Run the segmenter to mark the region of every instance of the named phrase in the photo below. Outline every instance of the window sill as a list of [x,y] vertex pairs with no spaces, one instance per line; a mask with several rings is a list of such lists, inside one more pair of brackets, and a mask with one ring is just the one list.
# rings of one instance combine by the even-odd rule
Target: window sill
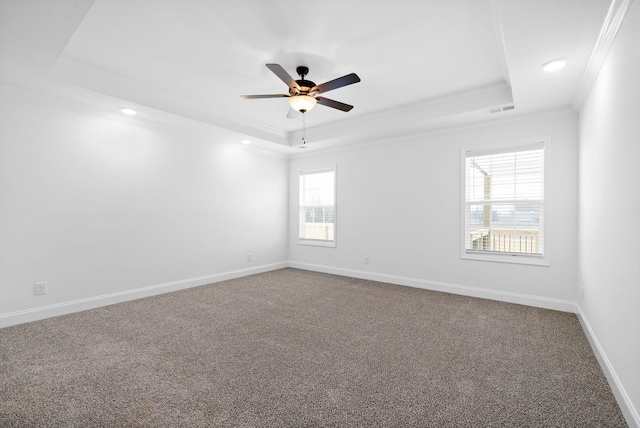
[[473,252],[464,252],[461,256],[462,259],[471,260],[518,264],[541,266],[550,266],[548,256],[527,255],[521,254],[497,254]]
[[335,241],[310,240],[299,240],[298,245],[320,246],[321,247],[331,247],[335,248],[337,246],[336,245]]

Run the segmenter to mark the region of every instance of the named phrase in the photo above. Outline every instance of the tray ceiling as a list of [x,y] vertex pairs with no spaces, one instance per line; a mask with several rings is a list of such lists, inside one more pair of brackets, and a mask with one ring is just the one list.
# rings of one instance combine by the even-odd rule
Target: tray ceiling
[[[58,0],[55,7],[47,2],[2,2],[1,54],[10,61],[0,71],[3,82],[66,96],[109,110],[126,104],[135,106],[143,119],[160,120],[167,113],[222,129],[229,133],[261,140],[283,147],[296,146],[303,120],[285,118],[288,108],[287,99],[240,100],[242,94],[288,93],[285,85],[264,66],[269,62],[280,63],[293,77],[298,64],[310,67],[308,78],[318,84],[355,71],[363,81],[328,93],[327,97],[356,106],[350,113],[319,106],[306,114],[307,139],[330,146],[373,136],[401,135],[427,129],[571,106],[610,5],[609,0],[447,0],[378,2],[362,1],[272,1],[212,2],[207,0],[163,1],[98,0],[94,1]],[[568,58],[567,68],[553,75],[540,71],[541,63],[557,57]],[[488,110],[512,103],[516,109],[495,115]]]

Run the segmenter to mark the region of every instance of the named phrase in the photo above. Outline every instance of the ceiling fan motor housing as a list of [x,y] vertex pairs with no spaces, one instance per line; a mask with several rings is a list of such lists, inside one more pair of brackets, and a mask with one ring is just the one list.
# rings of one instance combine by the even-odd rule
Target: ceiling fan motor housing
[[313,88],[317,85],[313,82],[303,78],[309,73],[309,68],[305,66],[297,66],[296,69],[296,74],[300,75],[301,79],[295,81],[300,88],[291,87],[289,92],[291,96],[300,95],[308,95],[312,88]]
[[297,85],[298,83],[299,88],[295,87],[290,88],[289,94],[293,96],[298,95],[308,95],[312,88],[313,88],[317,85],[314,82],[302,79],[298,80],[296,80]]

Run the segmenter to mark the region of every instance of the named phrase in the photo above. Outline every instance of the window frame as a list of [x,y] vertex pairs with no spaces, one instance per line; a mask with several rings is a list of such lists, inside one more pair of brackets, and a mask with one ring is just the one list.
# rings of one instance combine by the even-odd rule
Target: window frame
[[[460,236],[460,258],[464,260],[470,260],[496,262],[544,266],[549,267],[551,260],[550,218],[550,207],[547,189],[549,189],[549,169],[550,137],[540,137],[512,142],[492,145],[475,145],[461,148],[461,169],[461,173]],[[519,151],[528,146],[533,146],[541,143],[543,147],[543,197],[542,201],[544,217],[542,228],[544,243],[542,255],[522,253],[492,252],[478,252],[466,249],[467,225],[466,213],[467,209],[466,190],[466,161],[468,152],[488,152],[507,153],[511,151]]]
[[[297,185],[298,183],[298,201],[297,205],[298,215],[298,245],[304,245],[324,247],[331,247],[335,248],[337,245],[337,178],[337,165],[323,168],[300,170],[298,173]],[[312,239],[300,237],[300,228],[304,215],[302,211],[302,206],[300,196],[301,189],[300,186],[300,178],[304,175],[318,174],[332,172],[334,177],[333,188],[333,240]]]

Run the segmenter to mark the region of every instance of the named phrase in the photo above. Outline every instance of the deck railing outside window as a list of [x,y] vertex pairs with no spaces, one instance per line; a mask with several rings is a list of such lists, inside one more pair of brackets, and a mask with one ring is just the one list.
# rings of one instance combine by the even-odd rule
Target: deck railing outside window
[[470,234],[471,250],[482,251],[495,251],[513,253],[539,254],[538,244],[539,242],[537,230],[525,229],[518,230],[496,229],[490,230],[479,230]]

